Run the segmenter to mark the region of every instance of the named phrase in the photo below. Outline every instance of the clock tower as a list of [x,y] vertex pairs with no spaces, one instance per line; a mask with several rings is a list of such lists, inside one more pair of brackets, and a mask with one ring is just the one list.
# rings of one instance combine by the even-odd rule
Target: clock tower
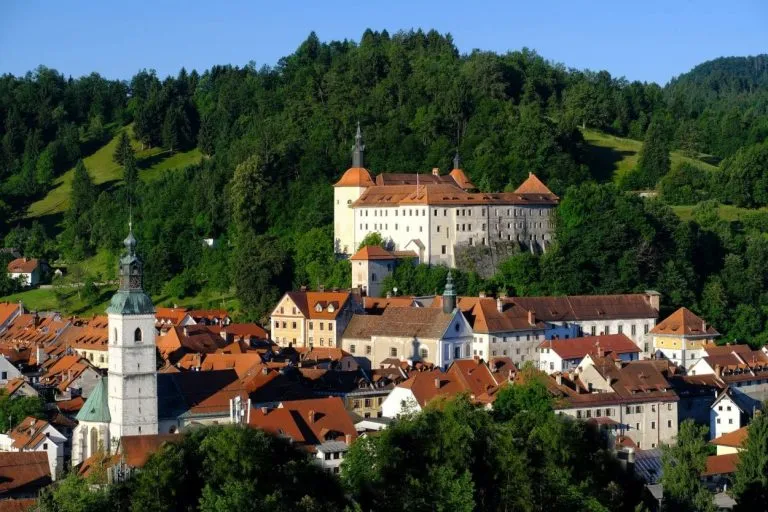
[[151,300],[143,289],[143,265],[136,253],[136,240],[131,229],[124,242],[126,253],[121,257],[119,265],[119,288],[107,308],[109,329],[108,403],[110,416],[109,437],[112,450],[117,448],[120,438],[124,436],[152,434],[158,434],[158,410],[155,331],[155,311]]

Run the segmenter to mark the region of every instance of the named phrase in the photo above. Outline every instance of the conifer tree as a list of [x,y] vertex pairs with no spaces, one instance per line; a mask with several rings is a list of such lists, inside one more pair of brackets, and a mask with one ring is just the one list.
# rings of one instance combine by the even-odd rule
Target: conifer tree
[[123,177],[130,202],[133,201],[138,183],[139,177],[135,158],[131,155],[124,161],[124,168]]
[[651,122],[646,133],[645,139],[639,155],[638,166],[640,173],[641,185],[645,187],[654,187],[659,180],[669,172],[670,168],[670,146],[668,136],[663,123],[656,119]]
[[127,129],[121,133],[117,146],[113,155],[113,159],[117,164],[121,165],[125,165],[126,159],[135,155],[131,146],[129,137],[128,136]]

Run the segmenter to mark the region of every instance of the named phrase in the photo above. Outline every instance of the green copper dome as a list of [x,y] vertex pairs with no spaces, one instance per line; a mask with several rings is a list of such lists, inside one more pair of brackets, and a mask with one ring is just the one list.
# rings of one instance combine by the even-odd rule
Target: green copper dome
[[142,291],[127,291],[119,290],[111,299],[110,304],[107,309],[107,313],[126,315],[132,315],[151,314],[155,313],[154,306],[149,296]]
[[126,254],[121,257],[119,264],[119,288],[117,292],[112,298],[106,311],[113,314],[130,315],[153,314],[155,310],[151,300],[143,290],[143,265],[136,252],[137,241],[130,228],[129,233],[124,242]]

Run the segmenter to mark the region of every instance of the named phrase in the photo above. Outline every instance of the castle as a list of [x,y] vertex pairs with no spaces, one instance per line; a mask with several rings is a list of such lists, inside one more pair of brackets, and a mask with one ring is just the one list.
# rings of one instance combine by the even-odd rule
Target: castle
[[466,246],[490,246],[500,243],[518,243],[522,248],[536,252],[544,252],[552,239],[552,212],[560,199],[532,174],[512,193],[480,193],[460,167],[458,153],[454,159],[454,169],[442,176],[436,168],[429,174],[380,173],[374,180],[364,165],[364,147],[358,123],[351,166],[334,186],[334,242],[336,254],[353,255],[366,234],[378,232],[392,249],[414,252],[421,263],[446,265],[455,268],[457,251]]

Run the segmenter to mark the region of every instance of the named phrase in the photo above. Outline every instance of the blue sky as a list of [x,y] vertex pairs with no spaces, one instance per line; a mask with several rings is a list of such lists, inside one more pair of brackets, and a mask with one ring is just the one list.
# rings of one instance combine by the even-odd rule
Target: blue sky
[[451,33],[461,53],[477,48],[501,52],[529,47],[551,60],[576,68],[605,69],[615,76],[663,83],[697,64],[719,56],[750,55],[768,52],[768,1],[764,0],[570,1],[543,0],[523,2],[512,0],[493,2],[471,1],[332,0],[280,2],[209,0],[134,0],[127,2],[65,0],[0,0],[0,73],[22,74],[40,64],[57,69],[67,75],[78,76],[95,71],[107,77],[126,79],[142,68],[155,68],[159,75],[175,74],[181,67],[202,70],[214,64],[274,64],[280,57],[292,53],[313,29],[323,41],[344,38],[358,40],[366,28],[394,32],[400,29],[429,28]]

